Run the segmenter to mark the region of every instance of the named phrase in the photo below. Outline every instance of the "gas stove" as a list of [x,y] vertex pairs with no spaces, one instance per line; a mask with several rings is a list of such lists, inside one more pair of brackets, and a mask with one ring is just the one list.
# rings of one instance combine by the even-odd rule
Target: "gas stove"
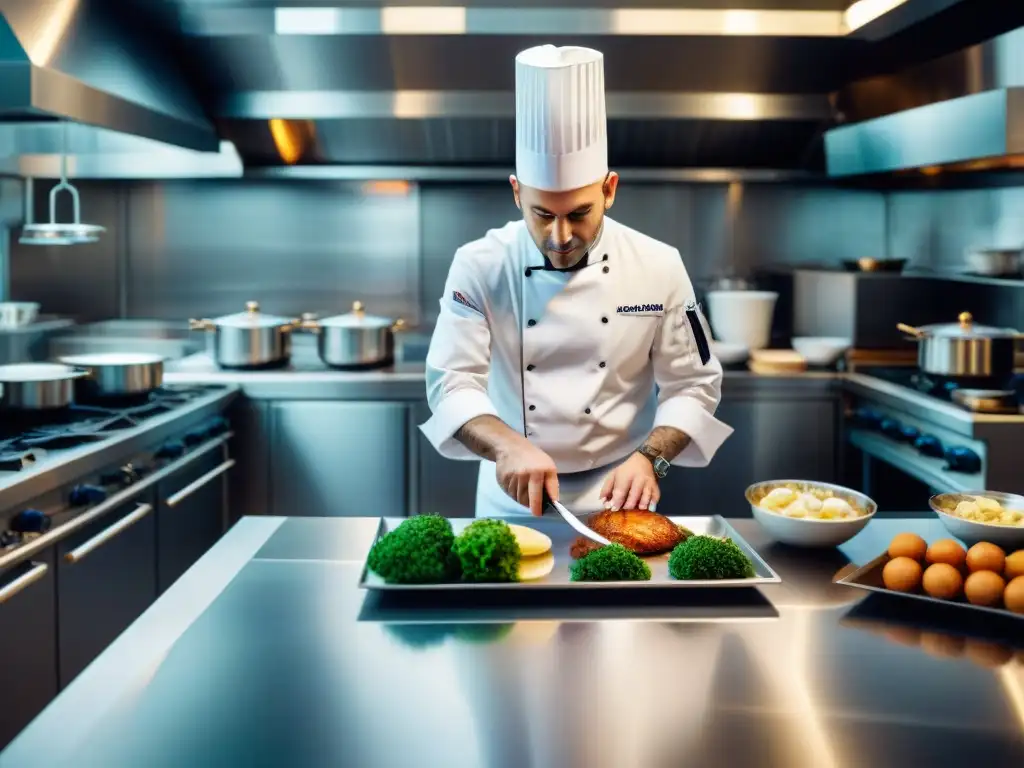
[[76,405],[48,411],[0,411],[0,570],[52,540],[58,540],[140,494],[148,493],[162,481],[207,456],[224,452],[231,432],[223,411],[237,393],[237,387],[212,385],[166,387],[141,398]]
[[[1017,375],[1005,380],[987,380],[975,381],[931,375],[911,367],[881,367],[877,368],[861,368],[860,372],[940,400],[973,412],[1024,413],[1024,375]],[[993,396],[980,401],[976,398],[967,398],[957,395],[974,391],[990,392]],[[999,400],[999,407],[991,407],[993,400]],[[993,397],[999,392],[1000,398]]]
[[101,441],[144,424],[146,420],[172,411],[222,388],[202,386],[191,386],[161,389],[138,398],[108,399],[101,404],[75,405],[64,408],[40,411],[0,410],[0,473],[21,471],[34,466],[53,452]]
[[870,495],[883,493],[880,478],[889,477],[888,485],[907,485],[908,475],[926,488],[907,488],[914,499],[927,492],[973,492],[988,490],[1024,493],[1024,479],[1019,470],[1019,446],[1024,440],[1024,377],[1017,376],[1005,381],[972,381],[931,376],[912,367],[861,368],[845,377],[846,441],[862,459],[862,490]]

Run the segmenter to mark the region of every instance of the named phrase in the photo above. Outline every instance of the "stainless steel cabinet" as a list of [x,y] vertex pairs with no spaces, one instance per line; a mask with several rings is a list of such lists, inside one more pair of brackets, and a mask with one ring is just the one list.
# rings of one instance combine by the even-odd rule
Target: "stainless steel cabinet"
[[235,463],[220,450],[215,450],[199,457],[195,462],[158,485],[157,490],[158,507],[157,514],[157,586],[161,594],[218,541],[225,529],[225,485],[228,472]]
[[717,413],[718,418],[733,427],[734,432],[723,445],[708,467],[700,468],[673,467],[662,483],[662,500],[658,511],[671,515],[704,515],[750,516],[750,509],[744,498],[745,487],[755,482],[772,479],[805,479],[833,482],[837,473],[837,425],[839,402],[837,398],[817,399],[764,399],[723,401]]
[[142,614],[156,598],[157,590],[155,498],[151,492],[141,494],[132,501],[76,532],[57,545],[57,612],[59,631],[58,653],[60,686],[65,687],[124,630]]
[[441,457],[417,427],[430,417],[429,405],[423,400],[412,407],[412,433],[411,440],[416,453],[417,495],[418,500],[414,504],[413,513],[435,513],[450,517],[472,517],[474,514],[479,461],[457,461]]
[[0,574],[0,749],[4,748],[51,700],[58,691],[55,557],[52,548],[39,554],[29,562],[14,567]]
[[399,402],[363,402],[296,401],[274,403],[271,410],[270,514],[292,516],[405,516],[408,508],[408,413],[406,404]]

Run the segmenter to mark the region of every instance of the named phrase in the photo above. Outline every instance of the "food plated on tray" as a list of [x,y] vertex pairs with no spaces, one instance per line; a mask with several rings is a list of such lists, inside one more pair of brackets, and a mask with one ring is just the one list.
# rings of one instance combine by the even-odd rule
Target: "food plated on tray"
[[867,496],[851,489],[827,483],[795,480],[770,480],[751,485],[745,493],[754,517],[776,541],[794,546],[811,547],[834,547],[846,542],[862,530],[877,511],[877,504]]
[[646,581],[652,585],[735,585],[778,582],[779,578],[722,518],[688,518],[685,525],[664,515],[640,510],[601,512],[582,520],[613,543],[603,546],[581,538],[561,519],[525,518],[520,522],[483,518],[472,521],[427,514],[401,520],[384,519],[367,558],[362,585],[372,588],[391,587],[422,587],[457,588],[543,585],[569,587],[587,583],[637,585]]
[[1009,552],[991,542],[978,542],[967,548],[954,539],[939,539],[929,543],[916,533],[900,533],[892,539],[886,553],[839,581],[852,586],[946,603],[1024,618],[1024,549]]

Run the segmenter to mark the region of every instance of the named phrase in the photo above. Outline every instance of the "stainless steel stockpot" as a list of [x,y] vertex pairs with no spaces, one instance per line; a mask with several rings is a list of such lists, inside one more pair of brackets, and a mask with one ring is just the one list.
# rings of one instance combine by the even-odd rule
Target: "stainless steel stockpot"
[[189,320],[191,330],[200,330],[214,333],[213,353],[216,364],[225,368],[266,368],[286,365],[291,359],[291,334],[300,324],[299,320],[261,313],[258,302],[249,301],[244,312],[213,319]]
[[355,301],[352,312],[319,320],[313,314],[304,315],[302,327],[316,334],[319,358],[328,366],[341,369],[356,369],[380,367],[393,363],[395,346],[394,333],[404,329],[405,324],[403,320],[368,315],[362,302]]
[[1008,377],[1013,375],[1017,342],[1024,336],[1015,330],[974,325],[972,314],[964,312],[959,315],[957,323],[929,325],[920,327],[898,324],[898,329],[918,341],[918,365],[921,370],[930,374],[953,377],[991,378]]

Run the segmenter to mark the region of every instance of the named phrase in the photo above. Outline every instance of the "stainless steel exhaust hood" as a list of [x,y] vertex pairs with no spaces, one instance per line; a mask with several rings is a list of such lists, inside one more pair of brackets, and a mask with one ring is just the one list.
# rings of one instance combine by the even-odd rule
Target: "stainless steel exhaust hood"
[[859,121],[829,130],[824,138],[828,175],[838,177],[911,171],[930,176],[945,172],[1016,170],[1024,166],[1024,27],[892,76],[880,77],[854,83],[840,93],[836,104],[849,120]]
[[146,17],[134,0],[0,0],[0,122],[53,120],[72,121],[192,150],[216,152],[220,146],[219,138],[200,105],[153,36],[154,30],[134,30],[130,25]]
[[283,175],[315,174],[317,166],[430,166],[472,172],[483,167],[507,170],[514,165],[514,56],[523,49],[544,42],[591,46],[605,53],[611,163],[618,168],[722,168],[816,170],[823,169],[822,133],[833,124],[829,93],[845,83],[849,54],[869,44],[848,36],[843,14],[847,0],[808,0],[757,4],[777,10],[711,10],[715,3],[657,2],[655,10],[636,10],[620,0],[575,0],[554,9],[526,0],[499,9],[489,0],[437,7],[387,6],[366,0],[359,6],[314,7],[308,0],[240,1],[224,4],[201,0],[176,0],[188,44],[221,135],[235,144],[248,169],[267,165]]

